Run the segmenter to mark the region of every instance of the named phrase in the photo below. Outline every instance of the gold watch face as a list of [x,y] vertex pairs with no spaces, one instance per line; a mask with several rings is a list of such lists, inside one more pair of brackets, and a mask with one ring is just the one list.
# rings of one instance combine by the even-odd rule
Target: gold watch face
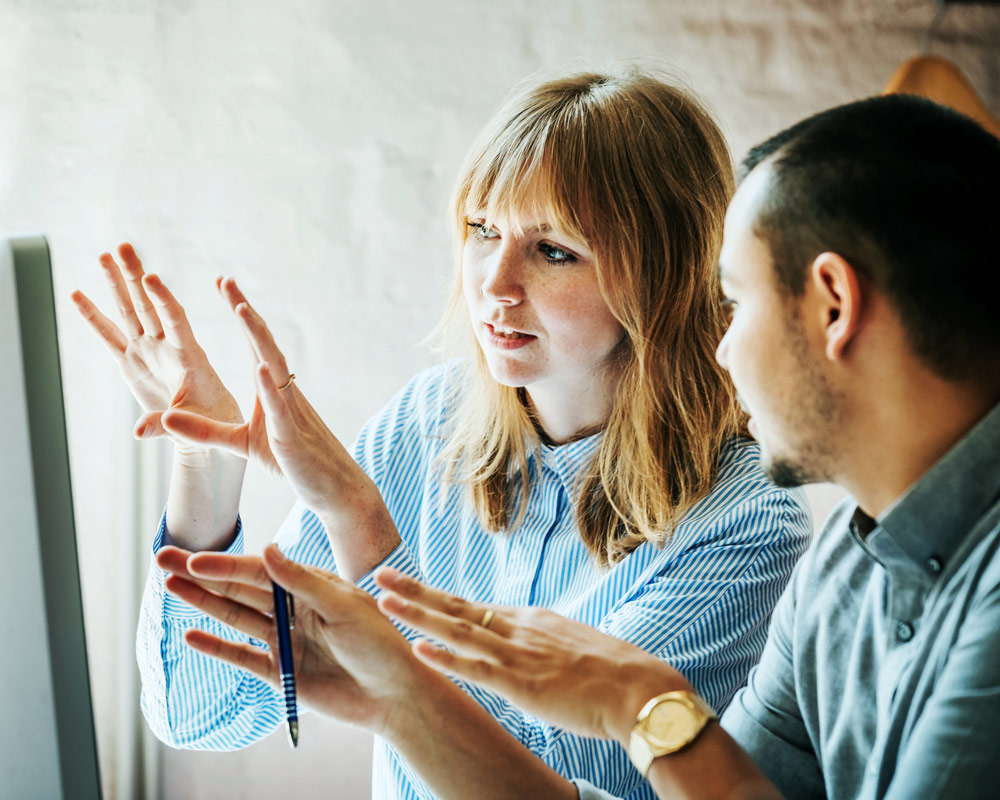
[[649,738],[661,747],[668,748],[679,747],[689,742],[701,730],[702,722],[694,711],[685,703],[671,699],[664,699],[655,706],[644,720],[644,727]]

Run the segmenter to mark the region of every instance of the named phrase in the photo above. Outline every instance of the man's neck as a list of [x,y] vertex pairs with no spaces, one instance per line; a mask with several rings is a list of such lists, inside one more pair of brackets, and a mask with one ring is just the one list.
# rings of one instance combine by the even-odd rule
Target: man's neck
[[881,384],[860,401],[849,438],[849,447],[836,480],[857,500],[861,509],[875,519],[898,499],[979,422],[1000,399],[1000,392],[995,387],[989,390],[948,382],[932,375],[926,375],[920,380]]

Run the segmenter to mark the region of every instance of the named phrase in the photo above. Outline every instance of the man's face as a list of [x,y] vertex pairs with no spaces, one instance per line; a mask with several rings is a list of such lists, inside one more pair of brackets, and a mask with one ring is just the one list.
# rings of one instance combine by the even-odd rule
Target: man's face
[[751,416],[750,430],[761,446],[762,467],[769,478],[782,487],[831,480],[834,469],[833,448],[836,442],[839,405],[824,376],[823,345],[818,332],[809,330],[809,315],[803,312],[803,299],[792,297],[779,287],[768,246],[752,229],[760,206],[769,189],[771,168],[765,163],[751,172],[738,189],[727,212],[720,262],[721,281],[733,311],[731,324],[716,352],[717,361],[730,372],[744,408]]

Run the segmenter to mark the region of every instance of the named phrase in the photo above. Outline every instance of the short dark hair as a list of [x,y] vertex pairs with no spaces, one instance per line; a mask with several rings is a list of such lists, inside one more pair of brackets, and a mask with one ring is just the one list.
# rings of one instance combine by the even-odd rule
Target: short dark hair
[[793,126],[752,149],[741,164],[740,179],[766,160],[774,171],[754,225],[755,233],[769,245],[779,285],[795,297],[803,291],[809,265],[822,251],[840,254],[887,298],[898,313],[914,352],[939,375],[954,380],[975,378],[984,367],[995,367],[1000,358],[1000,177],[1000,140],[961,114],[924,99],[904,94],[870,98],[824,111]]

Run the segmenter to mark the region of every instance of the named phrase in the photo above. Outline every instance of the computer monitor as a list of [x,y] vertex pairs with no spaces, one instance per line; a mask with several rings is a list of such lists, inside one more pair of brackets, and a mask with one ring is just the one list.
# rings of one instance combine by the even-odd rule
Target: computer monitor
[[99,800],[101,794],[86,651],[49,251],[43,236],[0,237],[0,510],[2,574],[0,593],[0,779],[2,796],[25,800],[29,798]]

